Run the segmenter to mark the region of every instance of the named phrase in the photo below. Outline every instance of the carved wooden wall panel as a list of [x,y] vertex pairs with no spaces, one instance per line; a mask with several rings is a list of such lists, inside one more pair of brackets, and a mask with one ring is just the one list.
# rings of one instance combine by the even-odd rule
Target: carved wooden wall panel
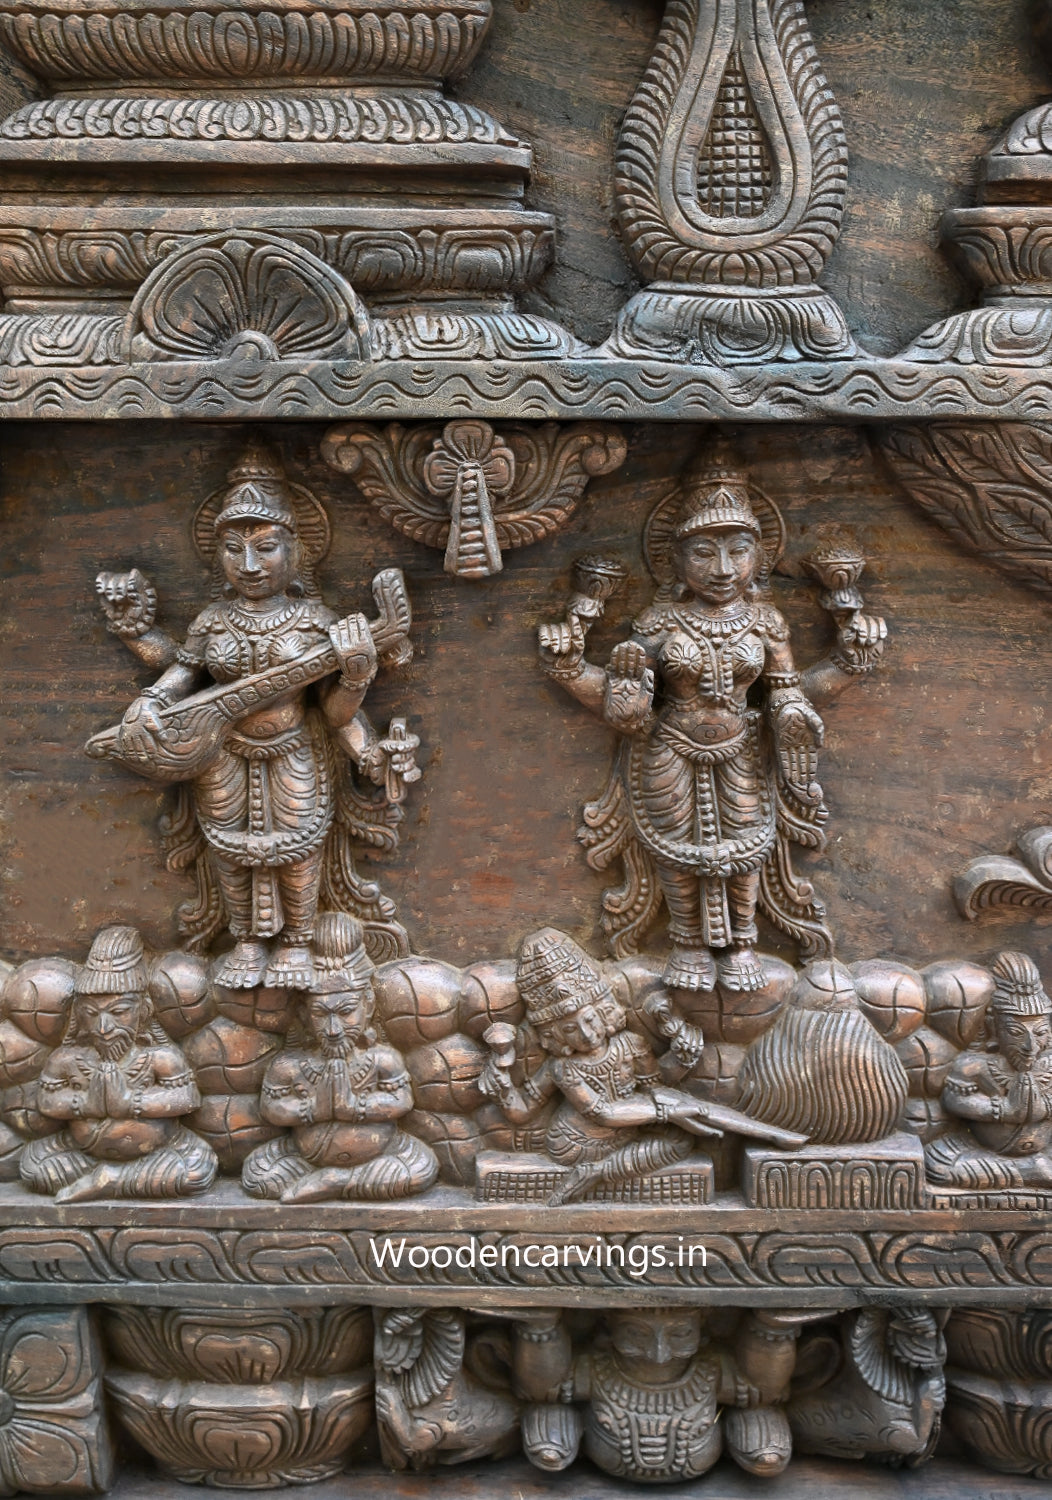
[[719,1461],[748,1476],[751,1494],[783,1471],[833,1494],[893,1464],[911,1495],[1031,1493],[1049,1476],[1052,1290],[1052,802],[1046,642],[1052,544],[1052,146],[1049,0],[886,0],[550,0],[8,0],[0,25],[0,1489],[77,1495],[173,1480],[219,1489],[307,1484],[405,1494],[447,1464],[492,1486],[613,1495],[610,1481],[700,1481]]

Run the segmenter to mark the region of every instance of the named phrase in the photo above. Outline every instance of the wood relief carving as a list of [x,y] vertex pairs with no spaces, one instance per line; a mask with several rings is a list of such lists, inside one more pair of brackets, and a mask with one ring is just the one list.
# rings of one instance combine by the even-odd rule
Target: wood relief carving
[[409,537],[445,551],[444,570],[459,577],[482,578],[501,571],[503,551],[539,541],[563,526],[578,504],[590,479],[617,470],[628,452],[623,436],[613,424],[576,424],[564,429],[555,424],[494,428],[487,422],[461,419],[440,429],[430,426],[406,428],[394,423],[383,431],[367,425],[332,427],[323,441],[322,453],[329,466],[353,477],[358,488],[390,524]]
[[1021,908],[1034,913],[1052,910],[1052,828],[1038,827],[1025,832],[1016,842],[1020,860],[1008,856],[986,855],[979,857],[954,876],[953,893],[962,916],[969,920],[977,920],[984,911],[1005,908]]
[[1052,299],[1049,292],[1049,258],[1052,248],[1052,137],[1049,105],[1042,105],[1016,120],[983,160],[978,207],[948,209],[942,223],[943,238],[966,273],[982,287],[983,305],[978,309],[952,315],[924,332],[905,352],[905,357],[919,362],[992,366],[1047,365],[1052,347]]
[[7,1308],[0,1312],[0,1483],[8,1495],[23,1492],[89,1496],[109,1487],[115,1476],[115,1457],[101,1391],[103,1359],[97,1334],[90,1317],[84,1308],[39,1307],[30,1309]]
[[[491,1054],[479,1087],[498,1100],[507,1119],[520,1127],[544,1120],[544,1156],[535,1162],[479,1156],[476,1179],[483,1198],[510,1197],[514,1201],[544,1196],[553,1207],[589,1196],[706,1202],[712,1193],[711,1162],[694,1151],[691,1136],[713,1137],[728,1129],[790,1147],[803,1145],[807,1137],[662,1085],[658,1063],[646,1040],[628,1028],[628,1014],[616,999],[604,977],[573,940],[550,928],[527,937],[517,960],[516,983],[527,1020],[521,1034],[506,1023],[497,1023],[483,1034]],[[702,1034],[679,1024],[672,1042],[677,1061],[689,1047],[692,1060],[703,1047]]]
[[948,1352],[946,1422],[971,1455],[984,1466],[1011,1474],[1030,1474],[1046,1480],[1052,1475],[1052,1448],[1050,1444],[1050,1394],[1049,1315],[1046,1309],[1014,1314],[978,1308],[954,1312],[946,1327]]
[[401,1131],[396,1123],[413,1109],[411,1079],[401,1054],[378,1038],[370,1026],[375,1000],[361,926],[343,914],[325,913],[318,920],[314,977],[301,1003],[304,1047],[285,1051],[271,1063],[262,1081],[261,1112],[264,1121],[289,1131],[252,1151],[243,1165],[242,1184],[249,1194],[291,1202],[310,1202],[332,1197],[387,1200],[425,1190],[437,1179],[439,1167],[433,1151],[423,1142]]
[[[710,1343],[701,1311],[674,1307],[609,1312],[587,1353],[549,1336],[529,1371],[528,1393],[538,1397],[526,1434],[528,1454],[539,1467],[556,1470],[569,1466],[581,1448],[604,1473],[636,1482],[664,1482],[696,1478],[713,1468],[723,1451],[750,1474],[772,1478],[785,1469],[793,1447],[782,1403],[792,1367],[797,1326],[789,1319],[757,1313],[744,1315],[726,1347]],[[541,1404],[544,1392],[558,1389],[570,1412],[553,1403]]]
[[615,161],[619,223],[627,247],[648,286],[623,309],[608,347],[613,353],[694,363],[728,364],[852,358],[857,352],[839,307],[815,283],[839,235],[847,183],[847,146],[839,111],[820,68],[801,0],[669,0],[654,56],[624,120]]
[[[790,846],[821,847],[826,813],[816,775],[824,729],[794,663],[784,618],[765,598],[767,581],[784,548],[784,526],[776,509],[739,471],[702,461],[650,514],[644,540],[647,564],[659,588],[649,609],[636,621],[632,638],[616,647],[605,670],[584,660],[585,636],[595,617],[570,611],[564,625],[541,627],[540,653],[545,672],[626,739],[602,798],[586,807],[581,837],[593,868],[603,870],[620,857],[626,882],[604,895],[604,927],[615,955],[635,953],[665,905],[672,949],[663,977],[672,990],[759,991],[769,982],[755,949],[757,908],[798,941],[806,957],[832,953],[832,939],[812,888],[792,871]],[[842,621],[840,641],[848,674],[874,666],[886,627],[851,607]],[[766,691],[763,710],[749,707],[747,692],[758,681]],[[816,686],[828,674],[815,668]]]
[[[553,220],[521,205],[531,152],[483,110],[445,97],[443,86],[463,75],[482,46],[491,18],[490,0],[458,0],[391,5],[280,0],[231,6],[183,0],[158,12],[149,0],[107,5],[26,0],[0,18],[0,41],[50,92],[0,121],[0,168],[12,183],[0,216],[0,275],[18,358],[32,362],[320,358],[554,358],[574,351],[576,341],[553,321],[515,309],[513,297],[544,272],[553,250]],[[33,199],[33,170],[75,199],[58,218]],[[157,180],[173,148],[199,190],[195,197]],[[409,184],[416,203],[406,211],[376,185],[386,172]],[[218,200],[213,168],[233,165],[246,176]],[[300,196],[304,171],[319,183],[312,208]],[[343,174],[336,194],[325,175]]]
[[[215,602],[196,618],[182,647],[153,630],[154,595],[133,576],[100,575],[97,587],[112,629],[145,664],[166,670],[131,706],[118,727],[92,738],[87,751],[179,788],[177,805],[161,831],[170,869],[194,868],[199,902],[183,911],[183,930],[202,946],[226,927],[238,941],[216,976],[221,986],[251,989],[262,984],[308,989],[313,979],[311,951],[320,896],[346,904],[369,924],[374,951],[405,952],[407,941],[389,900],[357,873],[351,852],[353,842],[392,848],[406,784],[419,777],[404,724],[381,738],[360,708],[379,665],[410,660],[410,607],[401,574],[394,570],[373,580],[380,616],[372,626],[361,613],[339,619],[322,603],[313,572],[329,548],[330,528],[323,507],[260,451],[251,450],[230,473],[228,487],[204,500],[196,512],[193,537],[203,560],[212,565]],[[350,758],[372,795],[352,781],[340,762]]]
[[142,941],[135,929],[114,926],[98,934],[85,964],[75,974],[68,1032],[44,1064],[37,1081],[36,1107],[45,1124],[55,1122],[63,1128],[29,1143],[20,1160],[21,1179],[34,1191],[53,1194],[60,1203],[119,1197],[172,1197],[200,1193],[210,1187],[219,1168],[214,1150],[183,1123],[201,1101],[187,1058],[155,1023]]
[[455,1309],[388,1309],[377,1309],[375,1339],[377,1424],[384,1459],[393,1470],[426,1470],[436,1466],[502,1457],[518,1451],[520,1440],[520,1404],[511,1391],[511,1351],[507,1331],[491,1324],[469,1330],[467,1314]]
[[894,1311],[867,1309],[845,1315],[834,1324],[821,1325],[803,1332],[786,1411],[793,1442],[798,1451],[852,1459],[872,1457],[886,1463],[915,1467],[929,1459],[938,1440],[946,1393],[944,1370],[947,1353],[942,1328],[945,1316],[908,1304]]
[[117,1362],[106,1374],[106,1387],[122,1425],[157,1459],[163,1471],[186,1483],[204,1483],[223,1488],[257,1489],[314,1482],[340,1473],[352,1447],[370,1425],[373,1387],[370,1314],[362,1308],[185,1313],[180,1311],[126,1307],[107,1312],[106,1331]]
[[995,984],[988,1008],[985,1048],[973,1045],[958,1056],[947,1074],[941,1100],[950,1128],[926,1147],[927,1171],[932,1182],[969,1189],[1050,1188],[1052,1179],[1052,1003],[1044,991],[1036,965],[1024,954],[1002,953],[991,968]]
[[1040,423],[1003,423],[981,424],[939,423],[890,427],[879,438],[880,451],[912,500],[961,544],[1044,594],[1052,587],[1052,510],[1048,496],[1052,469],[1052,432]]
[[[1016,857],[976,857],[952,882],[959,912],[1021,923],[1052,908],[1037,651],[1023,696],[1006,620],[1052,588],[1052,105],[1005,104],[1002,74],[975,207],[950,206],[942,237],[983,292],[982,305],[937,316],[918,290],[924,171],[897,163],[884,217],[834,256],[848,203],[848,138],[887,67],[874,42],[883,18],[821,16],[846,126],[817,56],[803,0],[667,0],[652,50],[640,16],[524,0],[13,0],[0,11],[0,416],[26,419],[8,438],[1,478],[4,525],[40,519],[32,546],[4,554],[4,713],[24,707],[28,728],[3,752],[3,891],[12,884],[0,962],[0,1491],[87,1495],[114,1485],[116,1430],[156,1475],[207,1488],[257,1491],[324,1480],[355,1486],[378,1459],[409,1494],[415,1475],[444,1466],[527,1461],[559,1495],[706,1476],[723,1459],[760,1482],[820,1458],[818,1490],[853,1482],[828,1461],[915,1467],[935,1460],[946,1427],[973,1462],[1019,1478],[1052,1474],[1052,1005],[1041,929],[984,947],[990,928],[959,922],[938,856],[941,839],[974,852],[973,799],[1031,808]],[[191,472],[221,475],[188,496],[151,470],[157,431],[176,420]],[[91,817],[114,836],[100,869],[74,838],[54,856],[56,820]],[[902,504],[1001,571],[937,577],[938,538]],[[160,600],[192,598],[199,562],[211,576],[211,598],[182,634],[159,623]],[[144,685],[116,723],[114,634],[142,666]],[[74,422],[31,474],[43,421],[76,416],[92,425],[86,459]],[[933,4],[912,11],[932,76],[945,20]],[[887,282],[906,305],[870,338],[870,299]],[[151,849],[156,802],[166,871],[146,875],[132,843]],[[992,85],[961,83],[969,120],[994,109]],[[868,555],[883,612],[902,622],[902,651],[866,599]],[[856,177],[872,198],[882,152],[864,141]],[[568,823],[614,741],[606,788]],[[914,235],[913,279],[889,249],[895,233]],[[108,571],[83,575],[86,529]],[[1026,773],[1010,763],[1026,709]],[[967,623],[933,634],[948,600]],[[363,861],[388,854],[383,891]]]

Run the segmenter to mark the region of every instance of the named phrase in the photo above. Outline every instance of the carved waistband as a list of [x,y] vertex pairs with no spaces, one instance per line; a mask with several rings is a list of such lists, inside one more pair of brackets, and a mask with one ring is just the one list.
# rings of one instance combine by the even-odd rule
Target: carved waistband
[[750,726],[747,718],[739,731],[730,738],[709,746],[701,744],[684,732],[667,723],[659,723],[654,732],[654,739],[664,744],[694,764],[719,764],[731,758],[741,750],[748,736]]
[[293,749],[309,748],[311,744],[311,737],[306,725],[301,725],[262,741],[257,741],[235,733],[228,734],[225,747],[232,753],[248,761],[261,761],[274,759]]

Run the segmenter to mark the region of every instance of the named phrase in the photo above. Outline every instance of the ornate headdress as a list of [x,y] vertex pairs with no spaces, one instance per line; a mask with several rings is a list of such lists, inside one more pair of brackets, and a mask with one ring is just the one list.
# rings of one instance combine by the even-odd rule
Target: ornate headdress
[[148,973],[142,939],[136,929],[130,926],[116,925],[102,929],[94,938],[86,962],[77,972],[75,979],[75,995],[113,995],[129,993],[147,994]]
[[677,542],[704,530],[734,528],[750,531],[757,540],[762,540],[761,525],[752,508],[747,475],[723,465],[701,467],[693,466],[684,476],[681,508],[675,524],[674,535]]
[[331,542],[331,525],[322,503],[305,487],[289,481],[279,461],[258,444],[249,448],[227,475],[227,484],[212,493],[197,507],[192,524],[192,537],[197,552],[213,568],[213,598],[222,597],[224,578],[218,554],[219,535],[224,528],[243,521],[283,525],[297,541],[299,581],[307,597],[318,598],[315,569],[327,553]]
[[363,929],[359,920],[344,912],[326,912],[318,916],[314,944],[314,977],[309,990],[317,995],[349,991],[370,991],[374,967],[365,950]]
[[579,945],[566,935],[549,926],[526,937],[521,947],[516,972],[516,982],[531,1025],[540,1026],[574,1013],[585,1004],[610,998],[609,986],[594,963]]
[[1052,1003],[1044,989],[1039,971],[1030,956],[1016,952],[1004,952],[999,955],[990,968],[996,983],[989,1005],[991,1015],[1008,1015],[1035,1017],[1052,1015]]
[[676,597],[679,585],[674,554],[678,543],[689,536],[708,529],[731,528],[747,530],[760,544],[759,584],[762,588],[785,550],[786,538],[784,522],[776,506],[737,466],[717,455],[710,454],[689,464],[679,481],[667,488],[650,513],[643,536],[644,557],[650,572],[659,587],[658,599]]
[[228,473],[228,487],[225,492],[222,507],[214,521],[216,536],[227,526],[250,521],[280,525],[296,536],[297,523],[287,479],[280,465],[259,446],[248,448],[239,461]]

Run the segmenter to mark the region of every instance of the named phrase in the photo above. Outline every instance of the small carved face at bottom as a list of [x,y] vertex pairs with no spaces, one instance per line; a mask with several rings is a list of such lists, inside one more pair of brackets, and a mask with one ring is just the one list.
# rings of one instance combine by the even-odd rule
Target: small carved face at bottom
[[347,1056],[362,1038],[372,1013],[372,995],[367,988],[323,994],[310,993],[303,1004],[306,1025],[312,1039],[327,1057]]
[[115,995],[79,995],[76,1000],[77,1035],[80,1039],[88,1042],[104,1060],[117,1060],[124,1056],[135,1043],[141,1029],[146,1001],[140,993],[132,992]]
[[701,1347],[703,1315],[700,1309],[659,1308],[608,1314],[606,1320],[612,1343],[623,1369],[638,1374],[641,1381],[674,1379],[683,1374]]
[[758,566],[758,549],[755,537],[745,528],[718,528],[704,530],[687,536],[677,544],[674,555],[675,572],[693,595],[702,602],[714,606],[727,605],[744,596],[755,580]]
[[1048,1015],[1027,1016],[1012,1014],[999,1014],[995,1022],[998,1045],[1002,1054],[1017,1072],[1028,1072],[1038,1057],[1052,1048],[1052,1018]]
[[249,522],[224,526],[219,542],[219,555],[226,580],[242,598],[253,600],[267,599],[285,593],[296,577],[297,561],[295,540],[285,526],[270,523]]

